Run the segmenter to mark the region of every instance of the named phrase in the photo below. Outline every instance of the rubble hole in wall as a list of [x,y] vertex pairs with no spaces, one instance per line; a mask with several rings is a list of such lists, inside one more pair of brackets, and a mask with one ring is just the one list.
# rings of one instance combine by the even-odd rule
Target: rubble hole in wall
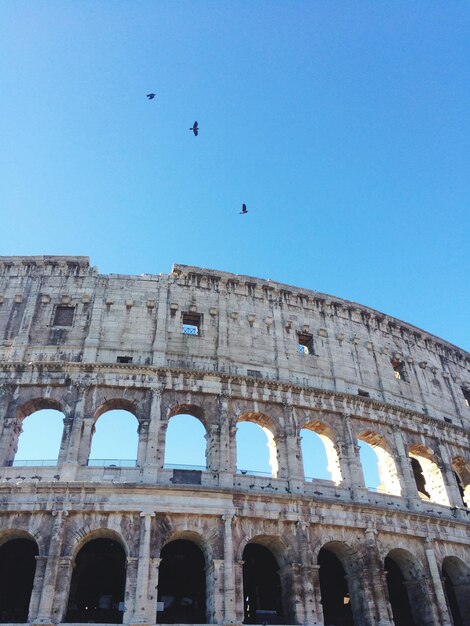
[[38,548],[36,542],[29,538],[14,538],[7,541],[0,546],[0,623],[26,623],[28,619],[28,613],[36,566],[36,557],[38,553]]
[[419,494],[423,498],[445,506],[449,506],[449,501],[444,481],[441,472],[432,452],[421,444],[414,444],[409,451],[409,455],[411,458],[412,468]]
[[452,468],[462,500],[463,505],[470,508],[470,464],[463,457],[457,456],[452,461]]

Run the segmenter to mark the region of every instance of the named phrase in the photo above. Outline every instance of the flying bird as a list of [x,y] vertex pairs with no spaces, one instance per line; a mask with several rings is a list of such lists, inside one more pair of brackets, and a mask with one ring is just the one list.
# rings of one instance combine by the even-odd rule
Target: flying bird
[[156,96],[156,94],[154,93],[148,93],[146,97],[150,100],[154,99]]
[[242,211],[241,209],[240,214],[244,214],[243,215],[248,213],[248,210],[246,204],[243,203],[242,206]]
[[198,136],[199,126],[198,128],[198,123],[196,120],[193,125],[194,126],[189,129],[190,130],[194,133],[195,136]]

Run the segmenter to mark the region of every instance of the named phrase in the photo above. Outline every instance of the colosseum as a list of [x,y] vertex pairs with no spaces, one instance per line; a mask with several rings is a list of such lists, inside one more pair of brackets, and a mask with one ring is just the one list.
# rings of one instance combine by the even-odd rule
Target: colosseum
[[[1,623],[245,624],[341,626],[470,626],[470,353],[413,326],[360,304],[264,279],[176,264],[168,275],[100,275],[85,256],[0,257],[0,388],[1,434],[0,619]],[[89,462],[96,421],[117,408],[132,413],[138,442],[134,462]],[[63,413],[63,430],[57,458],[51,463],[19,459],[15,456],[29,416],[45,408]],[[205,427],[205,467],[174,467],[164,461],[167,426],[173,417],[190,415]],[[253,472],[237,464],[237,431],[248,421],[265,433],[271,460],[271,474]],[[307,477],[304,438],[313,433],[324,448],[329,478]],[[376,455],[380,484],[374,489],[366,485],[360,445],[368,444]]]

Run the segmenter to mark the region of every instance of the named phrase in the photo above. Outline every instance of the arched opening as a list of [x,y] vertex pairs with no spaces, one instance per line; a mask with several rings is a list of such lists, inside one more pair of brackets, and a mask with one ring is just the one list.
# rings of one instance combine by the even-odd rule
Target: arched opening
[[412,611],[406,587],[404,576],[396,562],[388,556],[385,559],[386,577],[389,599],[391,605],[395,626],[415,626],[415,622],[412,615]]
[[452,462],[452,467],[459,491],[462,500],[462,504],[467,507],[470,507],[470,465],[461,457],[455,457]]
[[453,626],[468,626],[470,623],[470,568],[457,557],[447,557],[443,560],[442,571],[448,607],[452,616]]
[[115,409],[103,412],[95,422],[88,465],[93,466],[125,466],[132,467],[136,465],[138,442],[138,423],[135,415],[127,410]]
[[9,540],[0,547],[0,623],[27,623],[29,607],[36,567],[36,557],[38,553],[38,548],[35,540],[23,538],[17,538]]
[[18,446],[13,463],[14,466],[42,466],[47,465],[52,466],[57,464],[63,432],[63,425],[64,414],[56,409],[47,408],[34,411],[25,417],[22,423],[22,431],[18,441]]
[[337,486],[342,480],[342,475],[340,466],[338,453],[334,443],[335,437],[333,431],[327,425],[317,421],[307,423],[300,431],[301,439],[301,448],[305,479],[321,479],[332,480]]
[[166,544],[161,551],[161,561],[159,569],[158,597],[157,608],[157,623],[201,624],[206,623],[206,597],[205,560],[202,551],[194,542],[184,539],[177,539]]
[[199,419],[193,415],[184,413],[172,416],[169,421],[167,428],[165,442],[165,459],[164,463],[165,467],[206,469],[207,465],[206,448],[206,429]]
[[442,474],[432,454],[424,445],[418,444],[411,447],[409,453],[414,477],[419,494],[422,498],[445,506],[449,506],[449,501]]
[[244,624],[284,624],[289,622],[284,615],[282,600],[282,590],[280,577],[278,571],[278,564],[272,552],[264,546],[254,543],[249,543],[245,548],[243,554],[243,563]]
[[74,622],[83,623],[91,622],[98,623],[122,623],[124,604],[124,598],[126,575],[126,555],[124,549],[116,540],[109,538],[100,538],[90,540],[81,548],[76,557],[71,583],[65,622],[70,623]]
[[278,475],[279,464],[278,453],[273,426],[269,418],[261,413],[249,413],[240,417],[237,424],[236,441],[236,461],[237,471],[243,473],[256,474],[260,474],[276,478]]
[[354,626],[354,622],[348,583],[343,565],[337,555],[332,551],[324,547],[320,551],[318,557],[321,600],[323,609],[324,623],[330,626]]
[[388,592],[395,626],[424,626],[433,622],[433,615],[426,588],[427,582],[421,566],[414,555],[403,549],[394,549],[386,556],[384,562]]
[[360,451],[360,458],[366,487],[377,491],[383,493],[400,496],[402,492],[396,465],[394,460],[383,437],[372,431],[367,431],[360,434],[358,438],[358,443]]

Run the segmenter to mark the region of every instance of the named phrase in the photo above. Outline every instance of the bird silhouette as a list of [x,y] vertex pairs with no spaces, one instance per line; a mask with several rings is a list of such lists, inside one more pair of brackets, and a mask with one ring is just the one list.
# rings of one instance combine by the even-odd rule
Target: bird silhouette
[[248,208],[247,210],[246,204],[243,203],[242,205],[242,209],[239,213],[243,215],[248,213]]
[[198,123],[196,120],[193,125],[194,126],[189,129],[190,130],[194,133],[195,136],[198,136],[199,126],[198,128]]
[[150,100],[154,99],[156,96],[156,94],[154,93],[148,93],[146,97]]

